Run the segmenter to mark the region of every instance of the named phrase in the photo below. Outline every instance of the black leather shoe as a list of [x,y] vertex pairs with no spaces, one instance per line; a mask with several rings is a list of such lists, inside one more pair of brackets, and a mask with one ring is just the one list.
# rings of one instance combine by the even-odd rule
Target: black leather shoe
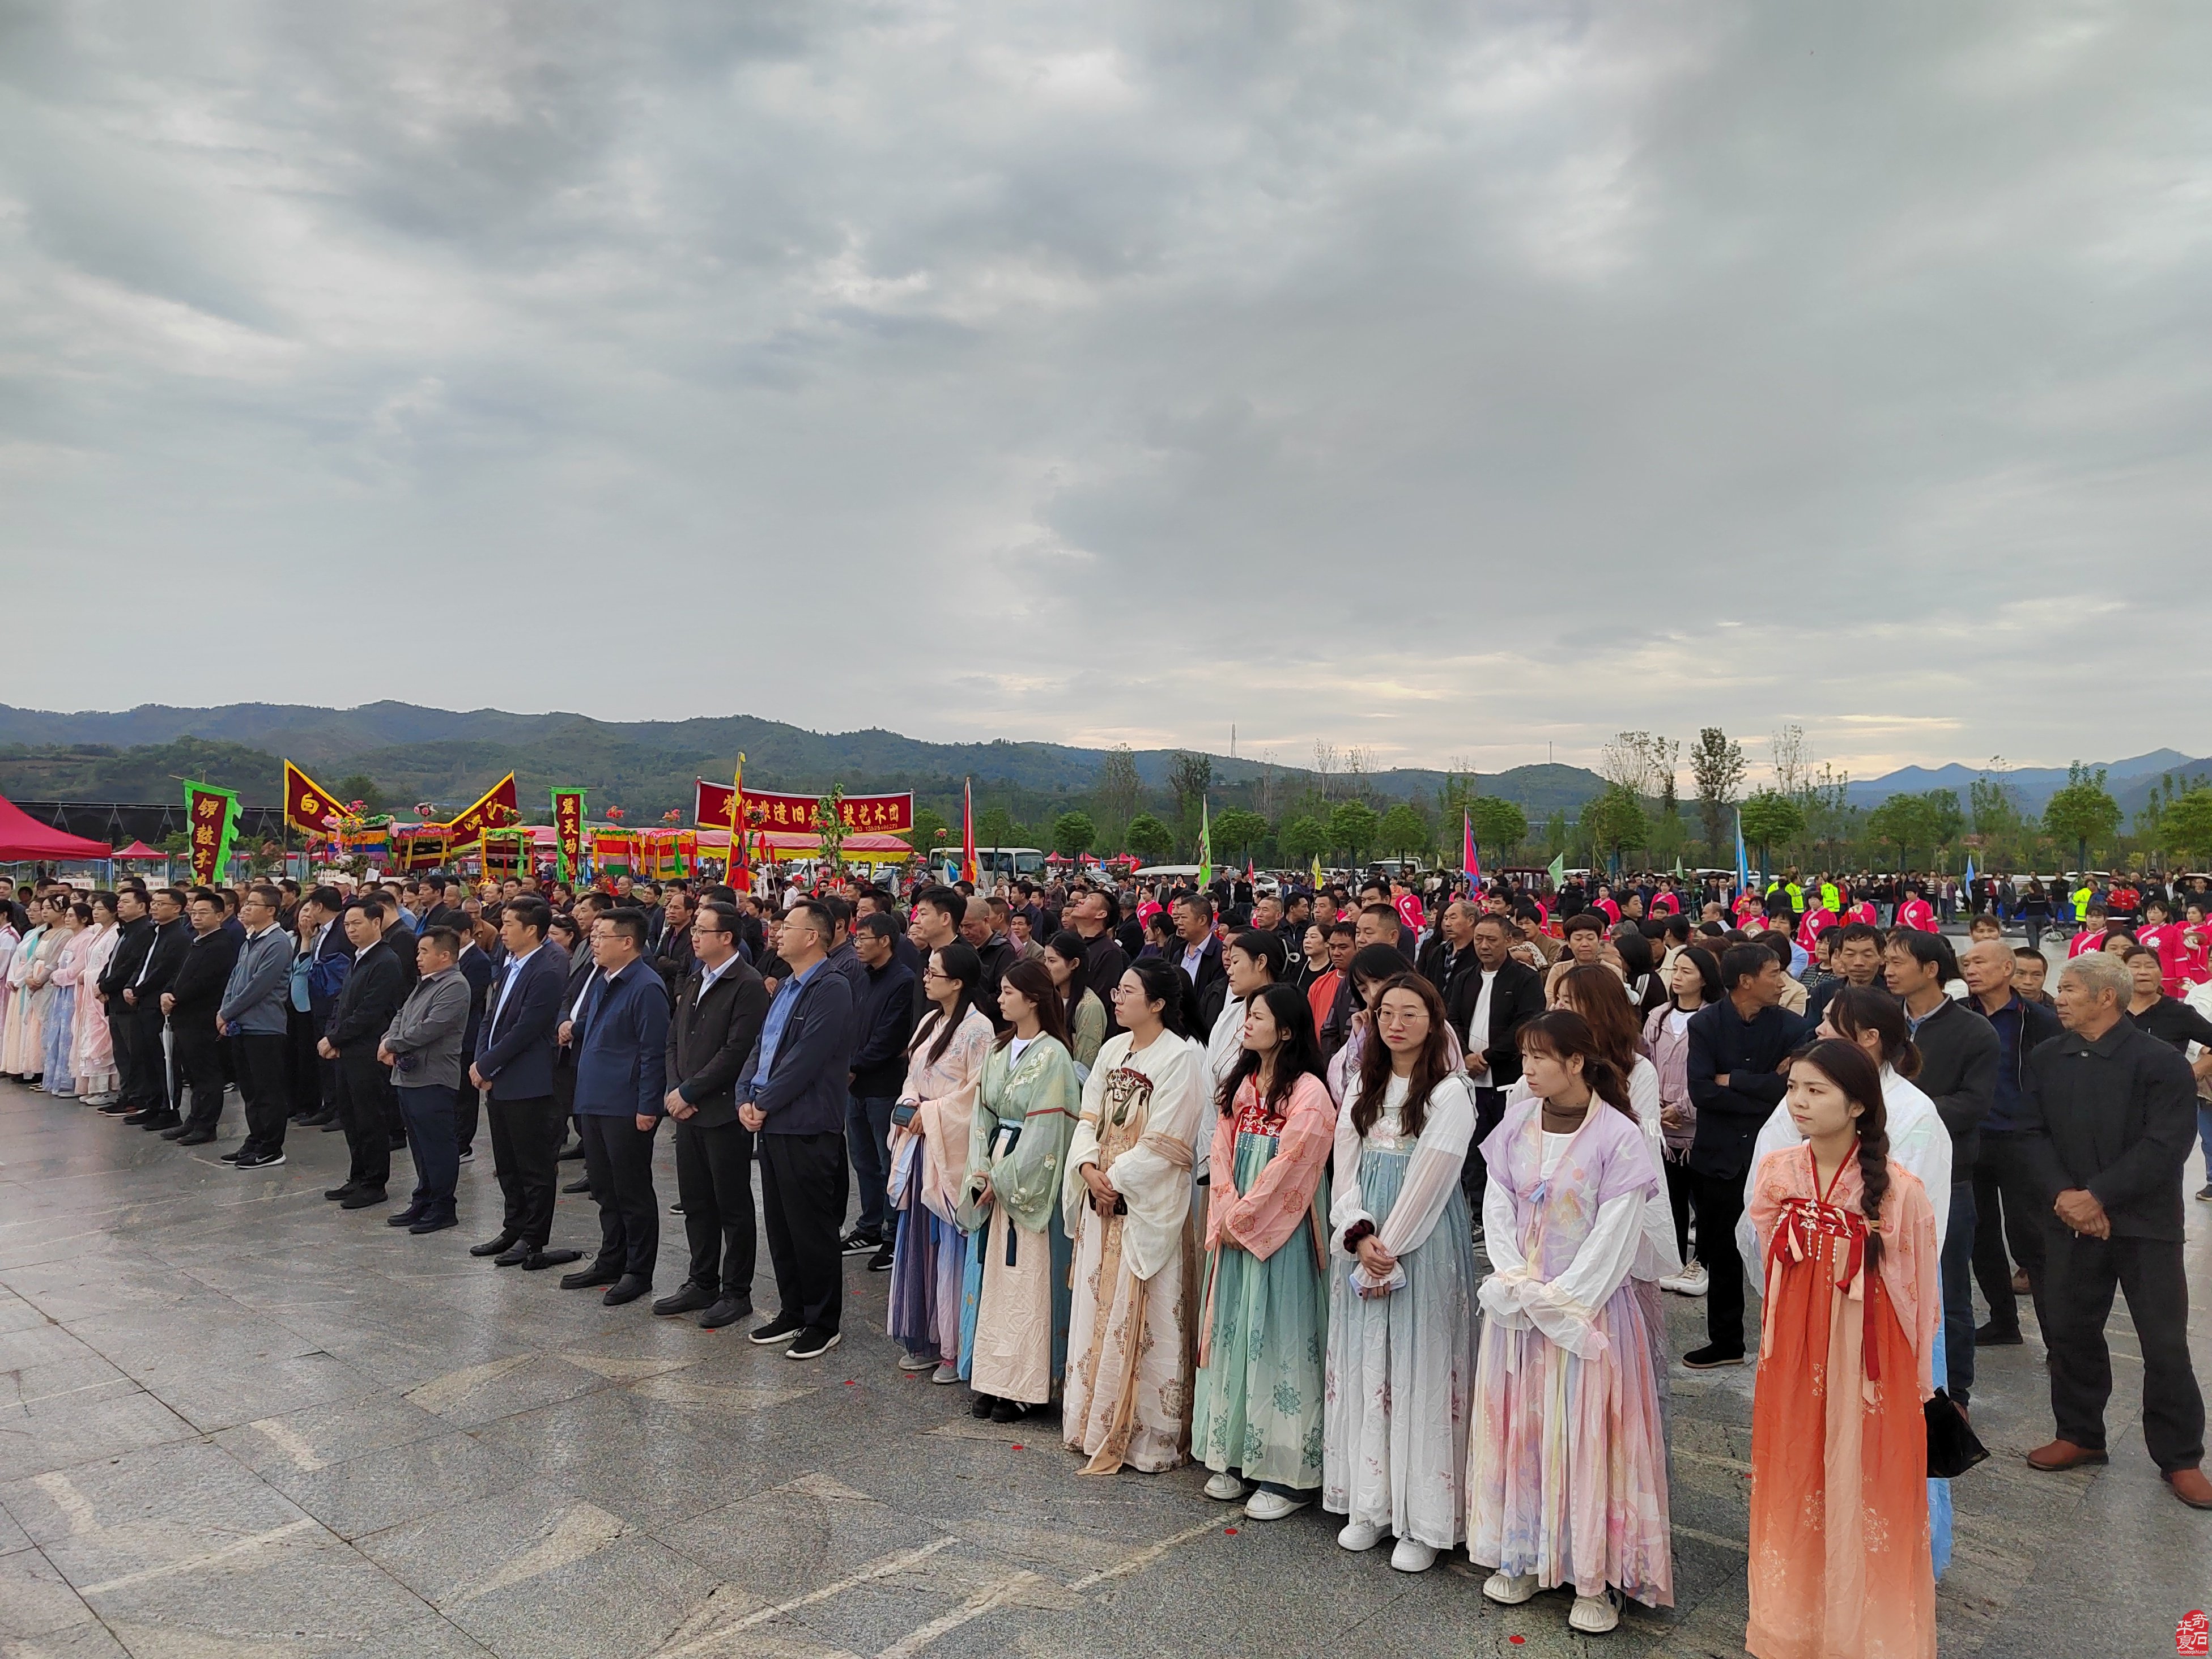
[[494,1238],[470,1247],[470,1254],[476,1257],[498,1256],[511,1250],[518,1242],[515,1235],[503,1231]]
[[565,1195],[587,1194],[592,1189],[588,1179],[580,1179],[562,1186],[561,1191]]
[[125,1101],[118,1099],[100,1107],[96,1109],[102,1115],[116,1117],[125,1116],[138,1109]]
[[1975,1330],[1975,1345],[1977,1348],[2015,1346],[2024,1346],[2024,1337],[2020,1328],[2016,1326],[2008,1330],[2001,1330],[1991,1325],[1985,1325]]
[[516,1243],[494,1258],[495,1265],[501,1267],[522,1266],[527,1267],[540,1253],[526,1243]]
[[301,1128],[323,1128],[335,1127],[337,1121],[335,1112],[324,1111],[301,1117],[296,1121]]
[[159,1111],[153,1109],[140,1108],[128,1111],[123,1115],[122,1121],[126,1126],[143,1127],[152,1120],[161,1115]]
[[565,1290],[583,1289],[612,1285],[623,1277],[618,1271],[595,1264],[586,1268],[563,1275],[560,1282],[561,1287]]
[[579,1141],[556,1154],[556,1161],[572,1161],[582,1158],[585,1155],[582,1143]]
[[[180,1115],[172,1110],[159,1113],[149,1117],[139,1123],[138,1127],[149,1132],[156,1132],[180,1126],[182,1121]],[[125,1118],[127,1123],[131,1120]]]
[[458,1227],[458,1217],[448,1215],[427,1217],[416,1221],[407,1229],[411,1235],[419,1236]]
[[160,1131],[161,1138],[166,1140],[175,1141],[182,1139],[187,1132],[186,1127],[180,1124]]
[[323,1194],[326,1200],[341,1201],[352,1196],[361,1189],[356,1182],[349,1182],[337,1188],[325,1190]]
[[541,1249],[532,1252],[522,1264],[526,1271],[543,1271],[582,1260],[582,1251],[574,1249]]
[[361,1189],[341,1201],[340,1207],[346,1211],[355,1211],[383,1205],[389,1201],[385,1188],[380,1187]]
[[194,1146],[213,1143],[217,1137],[210,1131],[204,1130],[191,1130],[178,1135],[176,1144],[182,1146]]
[[627,1304],[647,1294],[651,1288],[651,1280],[641,1275],[624,1273],[606,1289],[602,1304],[611,1307]]
[[702,1315],[697,1322],[699,1328],[713,1330],[721,1328],[750,1316],[753,1310],[750,1297],[726,1297],[717,1301]]
[[386,1218],[386,1225],[395,1227],[410,1226],[422,1218],[424,1212],[416,1206],[412,1205]]
[[657,1316],[672,1316],[713,1308],[718,1299],[714,1295],[688,1283],[671,1296],[660,1298],[653,1304],[653,1311]]

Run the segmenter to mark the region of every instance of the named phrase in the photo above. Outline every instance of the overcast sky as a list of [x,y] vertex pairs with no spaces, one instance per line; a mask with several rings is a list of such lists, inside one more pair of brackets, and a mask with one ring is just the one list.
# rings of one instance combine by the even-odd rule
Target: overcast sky
[[46,708],[399,699],[641,719],[750,712],[819,728],[1195,746],[1307,762],[1316,738],[1372,747],[1378,765],[1590,759],[1614,729],[1807,726],[1813,752],[1864,776],[1900,763],[2212,751],[2206,616],[2212,270],[2212,19],[2203,8],[2087,3],[1697,4],[951,3],[85,4],[0,11],[0,569],[11,605],[0,701]]

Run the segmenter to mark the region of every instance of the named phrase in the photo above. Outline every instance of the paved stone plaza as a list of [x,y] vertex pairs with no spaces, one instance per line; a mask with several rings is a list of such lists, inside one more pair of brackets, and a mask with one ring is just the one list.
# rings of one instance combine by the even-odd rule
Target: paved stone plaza
[[[488,1145],[462,1175],[463,1228],[417,1240],[321,1200],[345,1162],[340,1136],[295,1131],[287,1165],[250,1178],[216,1161],[240,1132],[234,1099],[221,1145],[185,1152],[77,1106],[3,1085],[0,1103],[0,1653],[9,1659],[315,1655],[607,1659],[647,1655],[1310,1655],[1321,1659],[1593,1651],[1729,1655],[1741,1650],[1750,1370],[1673,1376],[1676,1609],[1630,1613],[1611,1638],[1571,1637],[1558,1594],[1509,1611],[1488,1607],[1464,1558],[1413,1579],[1334,1546],[1334,1522],[1312,1511],[1267,1526],[1203,1499],[1201,1472],[1083,1480],[1049,1422],[1000,1428],[969,1419],[965,1393],[898,1372],[880,1328],[886,1280],[848,1258],[846,1342],[823,1361],[800,1364],[719,1334],[468,1257],[499,1214]],[[2166,1495],[2136,1432],[2140,1371],[2124,1313],[2116,1318],[2112,1466],[2094,1474],[2033,1475],[2018,1456],[2051,1431],[2038,1346],[1985,1353],[1975,1420],[1996,1455],[1958,1486],[1958,1557],[1940,1592],[1945,1654],[2170,1655],[2176,1621],[2212,1597],[2212,1522]],[[2212,1280],[2212,1205],[2191,1205],[2199,1376],[2212,1374],[2203,1288]],[[598,1235],[587,1199],[562,1198],[554,1242],[588,1247]],[[666,1218],[660,1287],[681,1279],[681,1220]],[[1700,1305],[1671,1297],[1676,1351],[1694,1345]],[[764,1254],[756,1301],[774,1310]],[[661,1193],[674,1193],[665,1136]]]

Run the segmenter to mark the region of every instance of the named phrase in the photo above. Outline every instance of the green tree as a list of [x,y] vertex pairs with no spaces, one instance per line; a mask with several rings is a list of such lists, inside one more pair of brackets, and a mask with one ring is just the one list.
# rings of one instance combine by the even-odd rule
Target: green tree
[[915,809],[913,827],[902,835],[910,846],[927,855],[943,844],[939,839],[939,831],[946,831],[948,841],[950,826],[944,816],[933,808],[918,806]]
[[1705,838],[1713,856],[1718,860],[1727,832],[1726,809],[1734,799],[1745,775],[1746,763],[1741,743],[1729,739],[1721,727],[1703,728],[1689,756]]
[[1926,821],[1931,848],[1946,848],[1955,843],[1965,830],[1966,820],[1954,790],[1945,788],[1927,791],[1923,798],[1926,805]]
[[1000,848],[1018,844],[1016,839],[1017,827],[1008,810],[1002,805],[994,805],[986,807],[976,817],[975,830],[978,848]]
[[1097,838],[1097,829],[1091,816],[1080,811],[1070,811],[1059,816],[1053,824],[1051,833],[1053,850],[1066,859],[1079,859],[1091,848]]
[[1623,848],[1646,845],[1651,832],[1650,818],[1633,791],[1616,782],[1585,804],[1580,825],[1594,847],[1608,853],[1613,872],[1618,873]]
[[1102,816],[1102,828],[1109,837],[1118,833],[1142,807],[1143,789],[1133,751],[1126,743],[1109,750],[1102,763],[1093,799]]
[[366,775],[356,773],[342,778],[333,788],[340,805],[345,805],[357,799],[362,802],[365,814],[374,815],[386,811],[383,793],[374,781]]
[[2178,796],[2166,805],[2160,816],[2160,828],[2166,847],[2184,855],[2194,854],[2199,861],[2212,860],[2212,788],[2198,786]]
[[1211,756],[1177,750],[1170,763],[1170,782],[1176,799],[1177,825],[1181,835],[1194,843],[1200,829],[1200,801],[1210,788],[1212,772]]
[[1805,811],[1796,799],[1778,790],[1762,790],[1745,799],[1741,809],[1741,829],[1746,840],[1759,848],[1762,880],[1771,867],[1769,848],[1776,843],[1786,844],[1802,833],[1806,823]]
[[1146,864],[1156,864],[1166,861],[1173,854],[1175,844],[1174,835],[1160,819],[1148,812],[1140,812],[1132,818],[1127,827],[1123,838],[1128,850]]
[[1372,808],[1356,799],[1339,803],[1331,812],[1328,824],[1331,846],[1346,849],[1355,865],[1364,862],[1366,851],[1376,844],[1382,820]]
[[1382,817],[1376,832],[1382,847],[1402,857],[1407,854],[1426,851],[1433,843],[1431,826],[1419,809],[1408,802],[1395,803]]
[[2092,771],[2077,760],[2069,765],[2068,782],[2046,802],[2043,821],[2045,832],[2062,843],[2071,842],[2077,847],[2078,871],[2088,870],[2091,842],[2105,842],[2117,835],[2121,817],[2121,809],[2106,787],[2107,770],[2100,767]]
[[1529,826],[1525,812],[1518,804],[1498,797],[1478,796],[1470,801],[1467,808],[1479,850],[1485,847],[1491,848],[1494,858],[1502,864],[1512,847],[1528,836]]
[[1287,817],[1279,828],[1277,836],[1279,852],[1287,864],[1304,866],[1328,853],[1332,846],[1328,828],[1311,814],[1300,814]]
[[1217,849],[1232,852],[1242,860],[1268,836],[1270,825],[1261,814],[1244,808],[1232,806],[1211,818],[1212,843]]

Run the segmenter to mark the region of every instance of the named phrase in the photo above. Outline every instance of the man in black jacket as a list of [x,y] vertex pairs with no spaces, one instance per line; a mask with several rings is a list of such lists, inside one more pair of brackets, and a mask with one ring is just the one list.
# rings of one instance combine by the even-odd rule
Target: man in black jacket
[[2011,949],[1995,939],[1972,945],[1960,962],[1970,994],[1968,1006],[1988,1020],[1997,1038],[1999,1054],[1990,1109],[1983,1121],[1972,1182],[1978,1227],[1972,1266],[1990,1312],[1988,1322],[1974,1332],[1977,1348],[2022,1343],[2013,1277],[2014,1261],[2027,1278],[2040,1328],[2049,1329],[2043,1297],[2048,1206],[2027,1159],[2022,1103],[2028,1056],[2043,1043],[2059,1036],[2061,1026],[2054,1009],[2021,999],[2014,989],[2014,960]]
[[[1005,1030],[1004,1018],[999,1012],[999,998],[1005,972],[1018,958],[1010,939],[997,929],[995,916],[988,900],[978,895],[966,899],[960,937],[976,951],[984,970],[976,1004],[986,1011],[997,1030]],[[857,1011],[866,993],[864,981],[854,986],[854,1005]]]
[[738,1121],[734,1085],[759,1036],[769,1003],[764,981],[740,955],[741,917],[735,905],[712,900],[701,905],[690,926],[696,964],[678,993],[668,1035],[666,1110],[675,1123],[677,1176],[690,1258],[687,1281],[678,1291],[654,1303],[654,1313],[667,1316],[698,1311],[702,1328],[718,1329],[750,1315],[757,1255],[757,1233],[751,1182],[753,1133]]
[[381,1206],[386,1202],[392,1148],[386,1121],[388,1074],[376,1059],[379,1042],[407,996],[409,988],[386,936],[382,902],[372,896],[348,907],[342,921],[357,953],[317,1052],[338,1065],[340,1115],[351,1159],[347,1181],[324,1195],[349,1211]]
[[1902,1000],[1921,1064],[1914,1081],[1929,1096],[1952,1138],[1953,1162],[1948,1230],[1941,1258],[1948,1392],[1960,1406],[1968,1405],[1975,1374],[1972,1269],[1976,1228],[1973,1177],[1978,1157],[1980,1127],[1995,1099],[1999,1050],[1995,1028],[1947,994],[1946,987],[1959,973],[1949,942],[1938,933],[1900,927],[1891,939],[1884,966],[1888,989]]
[[2103,1418],[2112,1378],[2105,1333],[2115,1287],[2124,1289],[2144,1367],[2142,1425],[2147,1448],[2175,1495],[2193,1508],[2212,1509],[2212,1485],[2203,1474],[2204,1409],[2187,1346],[2188,1305],[2181,1178],[2192,1144],[2197,1097],[2188,1064],[2174,1048],[2136,1028],[2123,1012],[2130,992],[2126,968],[2106,953],[2091,952],[2069,961],[2061,971],[2056,1001],[2066,1032],[2029,1056],[2022,1119],[2028,1159],[2056,1218],[2048,1233],[2047,1334],[2056,1439],[2027,1455],[2031,1468],[2051,1471],[2107,1462]]
[[842,1243],[844,1254],[870,1254],[870,1271],[890,1270],[897,1212],[890,1206],[886,1189],[890,1170],[888,1137],[891,1115],[907,1074],[906,1046],[915,1026],[912,974],[896,957],[897,925],[890,916],[877,913],[860,919],[852,939],[866,974],[866,985],[854,1012],[856,1041],[852,1058],[846,1133],[861,1205],[858,1224]]
[[195,1146],[213,1142],[216,1135],[224,1102],[225,1086],[215,1016],[241,945],[234,933],[224,927],[222,905],[210,896],[192,899],[187,911],[191,933],[183,961],[158,1003],[168,1022],[181,1101],[189,1089],[191,1115],[181,1122],[161,1129],[162,1137]]
[[1687,1085],[1698,1117],[1688,1161],[1698,1239],[1716,1242],[1709,1258],[1708,1345],[1683,1356],[1686,1367],[1702,1370],[1743,1363],[1743,1268],[1729,1246],[1743,1209],[1746,1179],[1757,1133],[1787,1091],[1783,1064],[1808,1035],[1803,1021],[1778,1006],[1786,981],[1778,957],[1761,945],[1730,946],[1720,963],[1726,994],[1693,1013],[1688,1024]]
[[165,1019],[160,1001],[182,965],[191,940],[191,927],[185,919],[185,894],[173,886],[152,894],[150,913],[155,927],[149,950],[138,970],[124,989],[124,1000],[132,1012],[131,1038],[139,1091],[133,1109],[122,1121],[157,1130],[176,1125],[181,1120],[174,1109],[169,1066],[161,1039]]
[[[1472,907],[1459,900],[1446,911],[1446,929],[1462,924],[1454,921],[1453,912],[1468,911],[1466,944],[1455,950],[1447,975],[1446,1005],[1454,1030],[1463,1036],[1468,1072],[1474,1085],[1477,1110],[1476,1147],[1501,1121],[1507,1091],[1522,1078],[1522,1064],[1516,1036],[1521,1027],[1545,1008],[1543,976],[1510,955],[1512,939],[1507,918],[1494,914],[1473,918]],[[1462,1179],[1479,1217],[1481,1197],[1486,1188],[1486,1164],[1477,1151],[1469,1155]]]
[[[1096,888],[1073,894],[1064,913],[1069,927],[1085,940],[1085,985],[1098,995],[1107,1012],[1107,1035],[1111,1036],[1120,1030],[1115,1016],[1113,994],[1128,965],[1128,954],[1116,940],[1113,931],[1119,916],[1119,902],[1112,893]],[[996,1010],[988,1010],[996,1023]]]
[[116,948],[97,985],[109,1027],[118,1075],[118,1085],[112,1099],[98,1109],[103,1115],[121,1115],[135,1109],[140,1097],[139,1069],[142,1063],[133,1036],[135,1010],[123,994],[144,966],[155,934],[155,924],[148,914],[149,900],[138,888],[125,886],[117,892],[118,929]]
[[1173,959],[1185,977],[1184,1027],[1195,1040],[1205,1043],[1229,997],[1230,990],[1221,946],[1213,929],[1214,905],[1207,896],[1197,893],[1176,899],[1170,910],[1179,944]]
[[455,965],[470,988],[470,1004],[461,1051],[464,1062],[455,1093],[456,1146],[458,1163],[472,1162],[474,1137],[480,1124],[481,1094],[467,1074],[467,1062],[474,1055],[485,1007],[487,993],[496,974],[489,956],[477,945],[467,916],[456,908],[453,913],[460,918],[454,928],[462,946]]

